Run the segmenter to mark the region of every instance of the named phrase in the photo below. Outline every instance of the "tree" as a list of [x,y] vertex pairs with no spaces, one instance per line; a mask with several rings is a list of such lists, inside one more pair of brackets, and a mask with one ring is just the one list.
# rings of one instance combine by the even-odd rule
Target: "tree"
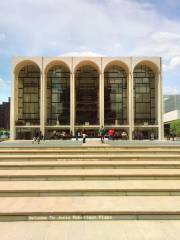
[[175,120],[170,123],[170,130],[171,134],[175,134],[176,136],[180,136],[180,119],[176,120]]

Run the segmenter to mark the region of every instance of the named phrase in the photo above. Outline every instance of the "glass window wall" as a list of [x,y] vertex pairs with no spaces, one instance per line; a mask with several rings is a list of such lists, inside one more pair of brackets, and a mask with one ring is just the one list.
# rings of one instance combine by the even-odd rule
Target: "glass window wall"
[[105,124],[108,125],[123,125],[127,124],[127,75],[124,69],[117,65],[114,65],[105,70],[104,77],[104,98]]
[[19,73],[18,78],[18,118],[17,125],[39,125],[40,123],[40,71],[38,67],[34,65],[27,65],[22,68]]
[[135,120],[135,124],[140,125],[148,124],[152,125],[155,124],[156,119],[155,118],[155,75],[154,73],[148,66],[144,65],[140,65],[135,68],[134,73],[134,100]]
[[89,65],[88,65],[80,67],[76,72],[75,77],[75,86],[76,100],[76,125],[95,125],[99,124],[99,75],[97,70],[93,67]]
[[50,125],[69,125],[70,123],[70,73],[68,69],[63,66],[57,65],[51,68],[48,72],[47,77],[47,124]]

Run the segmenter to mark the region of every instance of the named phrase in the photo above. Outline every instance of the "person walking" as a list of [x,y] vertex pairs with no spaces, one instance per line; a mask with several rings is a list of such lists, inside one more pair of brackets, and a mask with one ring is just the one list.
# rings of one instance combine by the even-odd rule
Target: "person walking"
[[33,138],[32,143],[36,142],[37,141],[39,145],[40,141],[40,136],[38,135],[41,135],[37,132],[35,132],[35,134]]
[[113,129],[109,129],[108,132],[109,140],[114,140],[115,130]]
[[101,128],[99,130],[99,134],[101,139],[101,143],[104,143],[105,131],[104,127],[102,125]]
[[85,130],[83,130],[82,135],[83,139],[83,143],[86,143],[86,139],[87,135]]
[[76,141],[78,141],[78,136],[79,138],[78,134],[78,131],[76,131],[75,134]]

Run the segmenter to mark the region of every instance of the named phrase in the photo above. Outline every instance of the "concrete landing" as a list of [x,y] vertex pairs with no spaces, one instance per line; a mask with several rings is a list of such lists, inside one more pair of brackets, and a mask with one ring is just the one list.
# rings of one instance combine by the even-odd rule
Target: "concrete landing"
[[124,240],[179,240],[180,232],[180,221],[173,221],[175,220],[167,221],[146,221],[148,220],[131,221],[125,220],[127,221],[105,221],[101,222],[95,221],[65,222],[8,222],[10,223],[2,222],[0,223],[1,235],[1,240],[68,240],[76,240],[74,239],[83,240]]
[[130,219],[135,220],[149,219],[156,220],[154,219],[171,220],[180,220],[180,196],[150,196],[146,197],[138,196],[130,196],[98,197],[88,197],[84,196],[82,197],[46,197],[42,198],[36,197],[29,198],[25,197],[20,197],[14,201],[14,198],[6,197],[0,199],[1,204],[0,207],[0,220],[3,221],[21,221],[38,221],[45,220],[43,221],[56,220],[60,221],[73,220],[90,220],[94,221],[99,220],[101,221],[106,220]]

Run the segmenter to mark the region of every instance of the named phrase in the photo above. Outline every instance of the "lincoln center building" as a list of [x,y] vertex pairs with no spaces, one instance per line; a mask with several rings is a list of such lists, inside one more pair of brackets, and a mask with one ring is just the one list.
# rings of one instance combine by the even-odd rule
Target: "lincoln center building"
[[72,57],[14,57],[12,63],[12,90],[11,113],[11,139],[32,139],[35,133],[40,131],[48,140],[62,135],[74,135],[76,131],[86,130],[89,137],[97,137],[100,126],[104,126],[106,130],[114,128],[117,137],[125,130],[130,140],[136,138],[136,133],[140,133],[143,139],[148,139],[152,133],[156,139],[163,139],[162,110],[162,77],[161,58],[157,57]]

